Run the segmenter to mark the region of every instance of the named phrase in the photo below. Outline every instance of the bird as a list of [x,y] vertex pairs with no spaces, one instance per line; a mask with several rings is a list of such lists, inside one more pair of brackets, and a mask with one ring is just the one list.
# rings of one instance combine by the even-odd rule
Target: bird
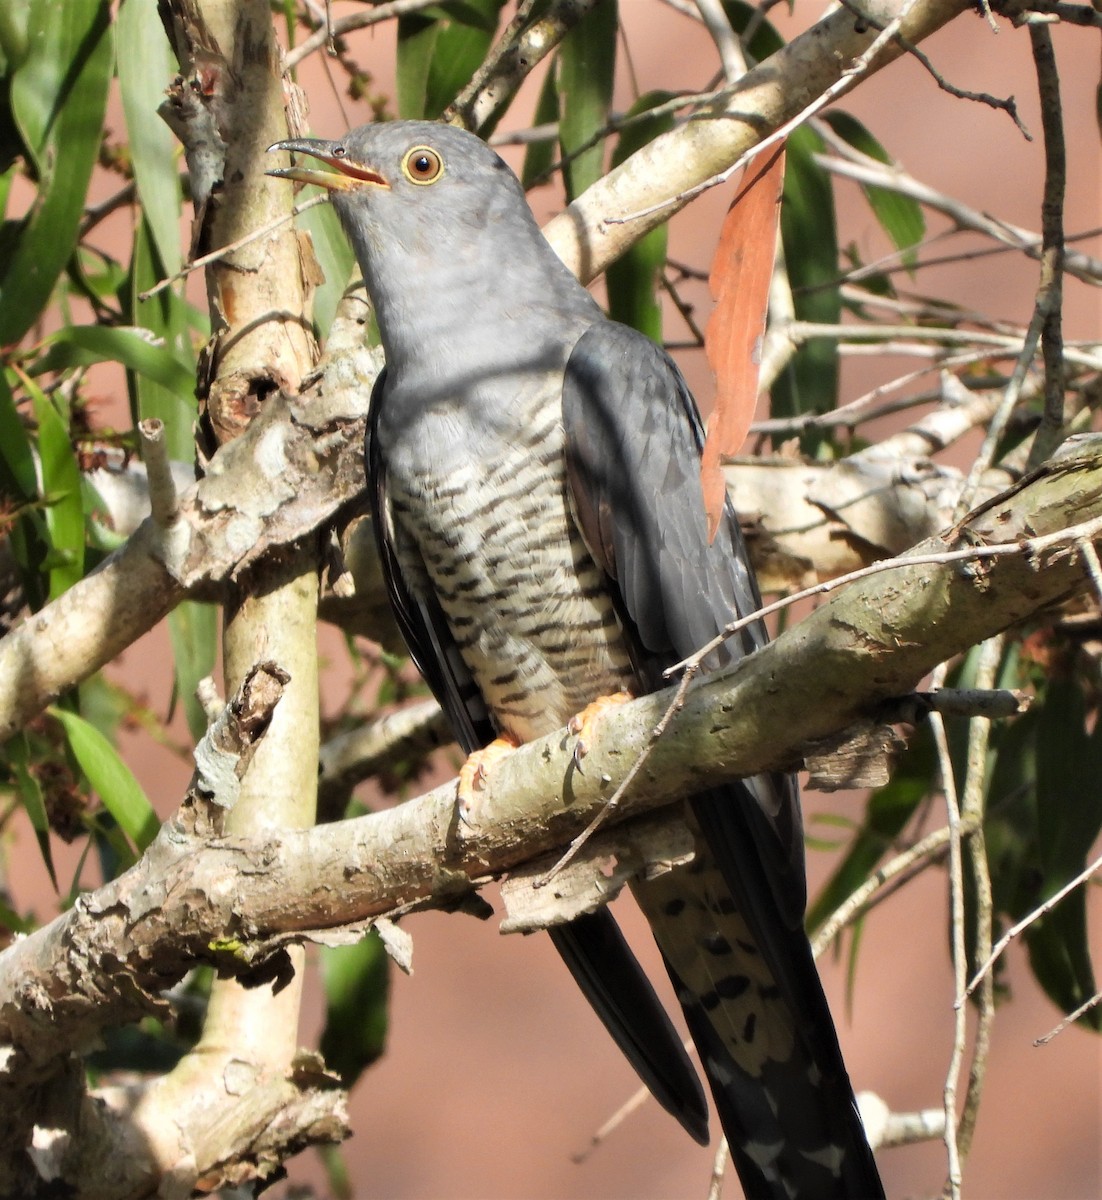
[[[666,685],[663,673],[739,618],[760,609],[760,596],[731,501],[711,537],[699,477],[704,432],[694,399],[672,358],[650,338],[610,319],[546,241],[510,166],[476,134],[438,122],[397,120],[358,127],[340,139],[292,138],[270,148],[314,160],[268,173],[325,187],[356,256],[375,312],[386,364],[372,391],[365,453],[368,495],[389,597],[410,651],[468,754],[527,742],[560,729],[602,696],[650,693]],[[701,1062],[744,1192],[752,1200],[876,1200],[883,1192],[804,927],[806,886],[799,792],[792,776],[772,772],[702,791],[680,801],[695,844],[692,861],[631,886],[658,944]],[[665,1010],[607,906],[552,930],[554,944],[597,1014],[656,1098],[698,1142],[708,1139],[708,1108],[700,1082]],[[706,670],[736,662],[768,640],[761,622],[748,625],[705,659]]]

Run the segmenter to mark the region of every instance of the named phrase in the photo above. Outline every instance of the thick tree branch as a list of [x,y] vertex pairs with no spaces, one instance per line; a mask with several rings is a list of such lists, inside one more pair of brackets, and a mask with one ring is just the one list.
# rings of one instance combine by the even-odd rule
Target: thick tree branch
[[[313,829],[250,839],[197,839],[188,832],[201,800],[186,805],[136,866],[0,956],[0,1037],[10,1046],[1,1083],[8,1105],[31,1102],[23,1087],[28,1056],[42,1068],[87,1040],[91,1023],[131,1019],[160,1007],[159,993],[199,960],[245,975],[291,940],[424,904],[456,903],[486,878],[551,852],[572,837],[599,811],[670,702],[667,691],[606,713],[581,775],[572,766],[572,740],[560,732],[523,748],[492,770],[476,807],[474,827],[462,829],[457,822],[452,783],[389,811]],[[737,669],[696,680],[666,737],[655,746],[617,818],[645,812],[697,788],[763,770],[797,765],[809,742],[828,738],[915,685],[935,664],[1087,587],[1087,572],[1071,540],[1036,554],[1033,541],[1082,522],[1102,520],[1102,437],[1073,439],[1059,458],[915,553],[997,545],[1016,551],[972,563],[928,563],[873,577],[846,589]],[[614,826],[586,847],[594,862],[623,844],[623,834]],[[116,1000],[99,1004],[105,987]]]
[[[11,735],[65,690],[89,676],[154,625],[187,595],[203,597],[274,547],[294,542],[330,521],[345,506],[362,499],[362,438],[370,385],[379,366],[368,350],[358,348],[349,363],[330,360],[324,375],[304,386],[301,396],[266,395],[262,410],[235,444],[222,447],[208,466],[208,477],[180,497],[180,516],[171,550],[162,561],[151,529],[146,525],[95,572],[0,641],[0,740]],[[858,30],[853,14],[839,9],[743,78],[725,106],[654,141],[597,184],[547,227],[548,240],[585,280],[593,277],[629,244],[684,205],[683,191],[729,166],[764,134],[803,110],[809,100],[835,82],[874,39],[876,27],[888,24],[898,11],[890,0],[870,0],[871,24]],[[295,375],[290,366],[261,370],[251,363],[220,384],[221,423],[229,430],[241,405],[257,393],[259,372],[269,381]],[[901,31],[911,43],[919,41],[968,7],[965,0],[922,0],[911,7]],[[606,225],[605,220],[671,201],[660,213],[621,225]],[[869,68],[878,69],[903,51],[892,42]],[[279,364],[288,358],[287,345],[279,345]],[[237,268],[225,267],[227,281]]]
[[[838,8],[742,77],[732,92],[705,113],[654,140],[580,196],[544,229],[557,253],[585,283],[597,276],[632,243],[685,206],[694,190],[726,170],[767,135],[798,116],[829,87],[837,86],[884,28],[905,12],[899,32],[906,43],[916,44],[971,7],[966,0],[919,0],[911,4],[896,0],[860,0],[868,20],[855,18],[853,6]],[[875,72],[904,53],[903,44],[892,39],[869,65],[866,73]]]

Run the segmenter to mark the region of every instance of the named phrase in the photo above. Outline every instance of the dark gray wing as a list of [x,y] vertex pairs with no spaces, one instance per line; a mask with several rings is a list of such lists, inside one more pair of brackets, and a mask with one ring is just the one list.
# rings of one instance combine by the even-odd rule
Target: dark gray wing
[[[553,943],[601,1021],[654,1096],[699,1143],[708,1142],[708,1110],[701,1084],[678,1036],[651,985],[625,941],[610,911],[604,906],[595,913],[549,930]],[[411,588],[400,562],[388,498],[386,464],[375,429],[385,400],[385,370],[374,387],[365,452],[373,529],[392,608],[412,658],[447,715],[460,745],[467,754],[487,745],[496,734],[479,689],[460,654],[438,601],[429,590]]]
[[[667,685],[662,672],[712,639],[726,624],[760,607],[760,598],[736,516],[729,501],[715,539],[709,543],[700,476],[703,431],[695,404],[679,371],[662,349],[633,329],[608,321],[593,325],[578,342],[567,364],[563,402],[568,477],[575,516],[590,552],[611,580],[636,670],[645,691]],[[790,926],[801,926],[805,906],[803,842],[798,795],[785,776],[777,775],[756,791],[755,849],[771,868],[775,904]],[[707,659],[708,669],[736,661],[768,640],[763,625],[752,623]]]
[[[666,962],[701,1056],[746,1194],[752,1197],[867,1200],[884,1195],[859,1117],[803,924],[806,894],[799,796],[793,778],[773,773],[693,796],[690,805],[704,842],[697,865],[703,872],[714,861],[729,895],[710,894],[701,906],[717,914],[739,913],[744,922],[718,952],[705,941],[697,948],[708,978],[717,953],[727,955],[723,980],[734,1004],[752,973],[739,974],[738,954],[765,961],[772,982],[758,992],[756,1016],[791,1030],[791,1049],[785,1058],[755,1058],[753,1029],[739,1034],[743,1049],[719,1029],[724,990],[695,993]],[[703,428],[687,386],[670,358],[648,338],[614,322],[600,322],[581,336],[567,364],[563,400],[568,482],[574,514],[589,550],[608,578],[642,690],[663,687],[662,671],[711,640],[727,623],[760,607],[758,593],[734,511],[728,502],[714,542],[709,540],[700,477]],[[647,914],[679,946],[691,946],[692,926],[677,924],[695,885],[691,867],[678,884],[682,892]],[[765,628],[753,624],[707,659],[710,668],[735,661],[766,641]]]

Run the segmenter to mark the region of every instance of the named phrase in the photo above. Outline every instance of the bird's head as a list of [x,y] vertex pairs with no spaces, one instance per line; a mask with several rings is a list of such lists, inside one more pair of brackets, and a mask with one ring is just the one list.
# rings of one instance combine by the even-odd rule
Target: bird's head
[[317,185],[327,189],[365,270],[369,272],[382,238],[425,268],[430,257],[454,263],[454,255],[473,252],[482,232],[505,223],[507,236],[529,239],[536,228],[518,181],[504,161],[481,139],[460,129],[427,121],[395,121],[359,127],[335,142],[309,138],[281,141],[269,148],[310,157],[332,169],[300,164],[268,171],[270,175]]
[[455,127],[427,121],[393,121],[359,127],[337,141],[302,138],[278,142],[269,149],[308,157],[331,169],[298,163],[269,171],[273,176],[315,184],[327,189],[355,252],[377,312],[389,352],[399,337],[436,337],[441,326],[500,321],[504,312],[513,317],[549,304],[593,318],[593,302],[551,250],[535,222],[518,179],[499,155],[477,136]]

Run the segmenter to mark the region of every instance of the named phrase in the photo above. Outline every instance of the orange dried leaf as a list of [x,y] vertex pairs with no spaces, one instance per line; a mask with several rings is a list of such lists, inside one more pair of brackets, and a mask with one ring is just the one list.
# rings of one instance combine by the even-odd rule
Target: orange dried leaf
[[782,142],[764,162],[751,164],[725,218],[709,281],[716,304],[705,333],[705,352],[717,382],[715,405],[703,454],[702,479],[710,539],[716,535],[723,509],[725,490],[721,461],[737,452],[746,436],[756,408],[761,342],[765,331],[784,176],[784,146]]

